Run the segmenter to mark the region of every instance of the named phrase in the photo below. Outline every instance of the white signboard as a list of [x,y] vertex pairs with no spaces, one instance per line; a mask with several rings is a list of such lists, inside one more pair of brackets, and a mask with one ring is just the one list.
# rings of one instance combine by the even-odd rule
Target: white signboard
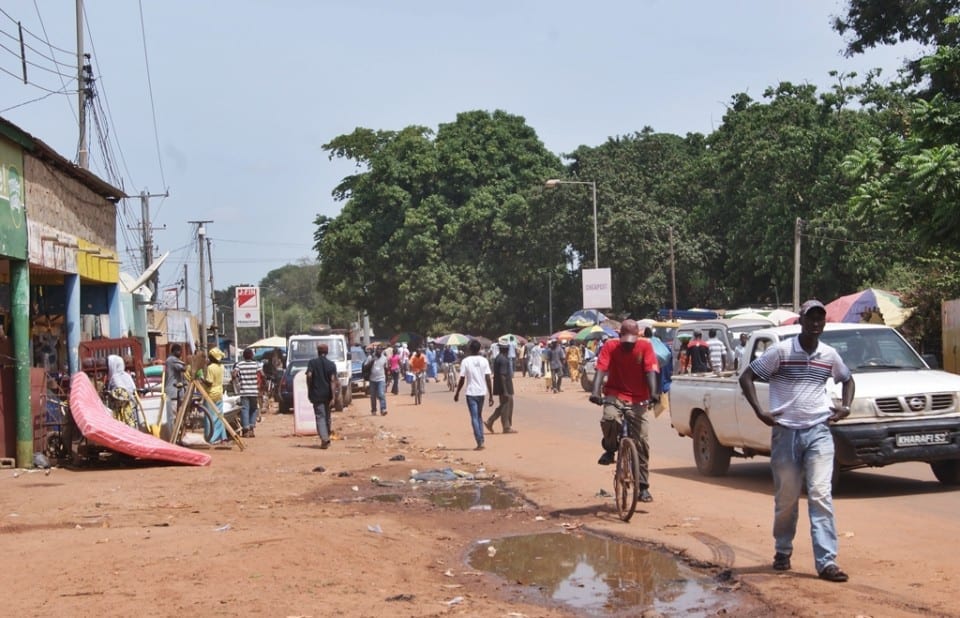
[[582,269],[583,308],[601,309],[612,308],[611,268],[607,268],[587,269]]
[[235,304],[234,308],[235,324],[236,327],[258,327],[261,325],[260,314],[260,293],[258,287],[237,287],[235,290]]

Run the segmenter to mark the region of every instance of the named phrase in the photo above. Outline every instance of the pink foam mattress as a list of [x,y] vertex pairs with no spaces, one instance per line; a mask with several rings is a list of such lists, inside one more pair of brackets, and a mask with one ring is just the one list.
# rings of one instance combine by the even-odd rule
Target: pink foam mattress
[[150,434],[144,433],[113,418],[110,412],[102,402],[88,376],[83,372],[78,372],[71,377],[70,410],[76,424],[84,436],[89,440],[118,452],[138,458],[202,466],[210,463],[211,457],[207,454],[163,441]]

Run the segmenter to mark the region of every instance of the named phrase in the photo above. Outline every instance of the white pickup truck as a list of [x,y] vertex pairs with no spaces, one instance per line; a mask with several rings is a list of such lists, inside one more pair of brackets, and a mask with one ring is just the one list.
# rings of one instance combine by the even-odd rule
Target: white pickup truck
[[[820,340],[836,348],[855,376],[856,392],[849,417],[831,426],[835,441],[837,470],[914,461],[928,462],[939,482],[950,485],[960,483],[960,376],[931,368],[896,330],[882,325],[827,323]],[[694,456],[699,473],[709,476],[720,476],[728,472],[731,456],[750,457],[770,454],[771,429],[758,419],[742,394],[736,372],[674,375],[670,395],[671,423],[680,435],[693,437]],[[753,332],[744,352],[744,364],[761,355],[768,346],[799,334],[800,326],[794,325],[757,330]],[[758,399],[765,407],[769,401],[767,384],[756,381]],[[835,401],[840,400],[840,385],[830,381],[826,387]]]

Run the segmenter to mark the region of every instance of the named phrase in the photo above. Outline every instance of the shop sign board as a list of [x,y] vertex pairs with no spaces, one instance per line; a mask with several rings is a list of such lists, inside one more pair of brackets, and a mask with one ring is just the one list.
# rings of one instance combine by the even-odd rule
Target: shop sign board
[[27,229],[25,211],[25,184],[23,178],[23,157],[21,148],[0,137],[0,255],[23,260],[27,260]]
[[582,303],[583,308],[602,309],[612,307],[611,268],[604,268],[588,269],[584,268],[582,271],[583,298]]
[[236,327],[261,327],[260,312],[260,292],[259,287],[238,287],[235,290],[235,304],[234,311]]

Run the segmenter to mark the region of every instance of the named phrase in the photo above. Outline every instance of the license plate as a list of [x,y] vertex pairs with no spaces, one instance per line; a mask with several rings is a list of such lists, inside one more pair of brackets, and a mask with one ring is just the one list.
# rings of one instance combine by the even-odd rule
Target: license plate
[[900,434],[896,435],[896,447],[904,447],[947,444],[950,443],[950,432],[946,431],[934,432],[907,434]]

